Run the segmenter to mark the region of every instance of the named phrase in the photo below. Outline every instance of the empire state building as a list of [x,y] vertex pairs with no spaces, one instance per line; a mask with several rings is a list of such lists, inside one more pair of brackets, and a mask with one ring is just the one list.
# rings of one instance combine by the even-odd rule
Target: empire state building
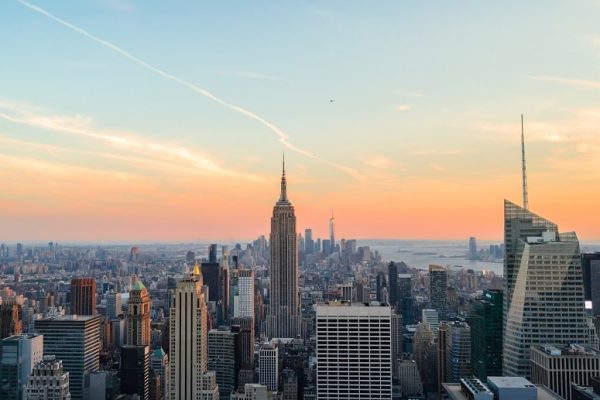
[[267,334],[269,338],[295,338],[300,332],[301,315],[300,310],[300,296],[298,286],[298,253],[296,227],[296,219],[293,206],[287,198],[287,188],[284,160],[281,181],[281,191],[279,199],[275,205],[271,219],[270,252],[271,263],[270,278],[270,292],[269,315],[267,319]]

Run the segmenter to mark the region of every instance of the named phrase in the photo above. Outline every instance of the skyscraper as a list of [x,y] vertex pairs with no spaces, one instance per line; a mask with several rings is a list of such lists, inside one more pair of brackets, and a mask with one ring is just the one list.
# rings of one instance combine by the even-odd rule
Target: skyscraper
[[18,335],[22,333],[22,308],[20,304],[18,304],[15,298],[6,298],[0,306],[0,340],[14,335]]
[[450,322],[448,325],[448,334],[446,344],[446,382],[458,383],[461,378],[465,378],[472,375],[471,362],[471,333],[469,325],[464,322]]
[[393,261],[388,264],[388,288],[389,302],[392,307],[398,310],[399,306],[398,297],[399,292],[398,287],[398,269],[396,264]]
[[113,290],[106,293],[106,311],[107,317],[111,320],[116,319],[119,314],[121,314],[122,298],[121,293],[117,293]]
[[335,252],[336,248],[335,233],[335,220],[333,215],[333,211],[332,209],[332,214],[330,219],[329,220],[329,241],[330,251],[331,253]]
[[121,348],[120,380],[121,384],[121,393],[130,395],[137,394],[141,400],[145,400],[149,399],[150,383],[150,350],[148,345],[126,345]]
[[477,247],[476,238],[474,237],[470,237],[469,240],[469,251],[468,255],[470,260],[475,260],[478,258],[477,253]]
[[213,329],[208,332],[208,355],[207,357],[208,369],[215,371],[217,382],[219,386],[219,394],[221,400],[229,399],[231,394],[236,388],[237,375],[239,368],[240,360],[238,348],[237,332],[233,332],[225,327],[219,327],[219,329]]
[[531,346],[548,343],[559,345],[573,343],[587,345],[589,339],[584,310],[583,284],[579,243],[575,233],[559,233],[556,224],[540,217],[525,209],[505,200],[504,206],[505,228],[505,244],[506,254],[504,267],[505,285],[505,295],[503,315],[504,337],[503,375],[529,377],[530,369],[529,355]]
[[322,400],[333,399],[339,400],[348,399],[392,399],[392,362],[391,343],[392,331],[391,310],[390,306],[366,305],[364,303],[317,304],[316,316],[317,320],[317,398]]
[[151,307],[150,298],[147,289],[139,279],[131,286],[129,297],[127,319],[127,344],[135,346],[150,346],[150,333],[151,329],[150,318]]
[[312,229],[305,229],[305,250],[306,254],[313,254],[315,251],[314,247],[314,243],[312,235]]
[[278,362],[278,348],[276,344],[266,343],[261,346],[258,354],[259,364],[259,383],[266,386],[270,391],[275,392],[278,390],[278,379],[279,375]]
[[238,318],[254,318],[254,298],[255,294],[254,285],[254,272],[250,269],[239,269],[237,279],[237,292],[234,297],[234,317]]
[[205,377],[207,370],[207,309],[205,296],[202,291],[203,279],[197,262],[192,274],[178,282],[174,293],[170,316],[169,386],[168,399],[173,400],[200,400],[203,393],[212,389],[202,386],[212,383],[211,377]]
[[444,319],[446,316],[447,290],[447,272],[445,268],[441,266],[433,264],[429,266],[430,292],[430,300],[432,308],[438,311],[440,318]]
[[83,377],[85,373],[99,371],[99,357],[100,345],[99,326],[100,316],[65,315],[35,320],[35,331],[43,335],[44,355],[54,355],[63,362],[64,370],[69,373],[70,394],[73,400],[79,400],[83,398]]
[[271,220],[270,249],[271,253],[269,315],[267,321],[267,334],[269,338],[295,338],[300,332],[300,296],[298,284],[298,258],[296,227],[296,219],[294,209],[287,196],[287,187],[284,162],[282,171],[280,197],[275,206]]
[[396,311],[403,316],[403,323],[406,325],[415,323],[415,314],[413,309],[412,284],[412,274],[398,274],[398,298],[399,310]]
[[592,304],[592,311],[593,315],[600,315],[600,252],[590,253],[582,254],[582,265],[584,289],[584,295],[585,301],[590,301]]
[[75,278],[71,280],[71,290],[70,294],[71,298],[71,314],[76,315],[94,315],[96,312],[96,282],[94,278]]
[[471,365],[473,370],[473,374],[485,382],[488,376],[502,376],[502,314],[503,294],[501,290],[485,289],[482,298],[472,300],[469,315],[469,320],[471,328]]
[[150,366],[153,371],[155,376],[160,376],[161,393],[165,396],[167,395],[167,375],[169,365],[168,356],[161,347],[156,347],[151,356],[150,362]]
[[29,400],[71,400],[69,381],[69,374],[64,371],[62,361],[56,359],[55,355],[45,355],[42,360],[35,364],[31,373],[26,381],[26,385],[23,387],[24,399]]
[[24,334],[9,337],[0,341],[0,398],[4,400],[18,400],[23,398],[23,387],[27,382],[28,377],[32,370],[35,364],[41,361],[43,357],[43,339],[42,335]]

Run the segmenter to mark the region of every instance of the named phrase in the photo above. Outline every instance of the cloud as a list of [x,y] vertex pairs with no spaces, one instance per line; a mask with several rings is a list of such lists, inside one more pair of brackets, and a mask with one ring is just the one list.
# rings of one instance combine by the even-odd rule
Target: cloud
[[397,164],[396,163],[395,161],[385,156],[375,156],[364,161],[364,164],[370,167],[381,169],[387,169],[392,167]]
[[535,80],[552,82],[562,84],[585,88],[595,90],[600,90],[600,81],[588,80],[571,78],[567,78],[554,76],[530,76],[529,79]]
[[325,160],[308,150],[300,147],[290,142],[289,135],[275,124],[261,116],[249,110],[221,98],[207,90],[182,78],[169,73],[137,57],[113,43],[92,34],[83,29],[52,14],[40,7],[23,0],[15,0],[24,6],[64,26],[117,53],[138,65],[162,77],[175,82],[227,108],[256,121],[268,128],[277,136],[280,143],[287,148],[301,155],[318,160],[339,170],[351,176],[356,177],[358,172],[350,167]]
[[142,160],[147,163],[162,163],[165,168],[169,166],[186,169],[191,172],[232,177],[254,181],[261,181],[263,178],[256,175],[244,173],[225,168],[211,158],[183,146],[176,146],[163,142],[149,140],[142,135],[125,131],[102,131],[95,128],[92,118],[79,115],[72,116],[52,115],[46,112],[42,113],[39,108],[30,106],[20,107],[18,103],[11,104],[3,100],[0,104],[0,118],[18,124],[65,134],[74,135],[91,139],[102,142],[125,152],[129,156],[136,153],[139,160],[128,159],[133,162]]
[[410,110],[412,107],[412,105],[408,104],[399,104],[392,107],[396,110],[402,112]]
[[460,155],[467,154],[471,152],[470,150],[462,149],[438,149],[431,148],[427,149],[422,149],[410,151],[409,154],[418,156],[427,155]]
[[285,79],[279,76],[272,75],[260,73],[244,70],[222,70],[217,72],[224,75],[257,80],[267,80],[284,81]]

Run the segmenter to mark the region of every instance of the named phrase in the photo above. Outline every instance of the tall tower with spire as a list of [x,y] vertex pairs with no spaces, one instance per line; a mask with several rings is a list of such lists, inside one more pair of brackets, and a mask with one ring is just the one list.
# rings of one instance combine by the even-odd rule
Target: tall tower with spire
[[329,226],[330,244],[331,252],[334,253],[336,248],[335,235],[335,221],[333,213],[333,208],[332,210],[331,217],[329,220]]
[[207,313],[206,296],[202,289],[203,285],[203,278],[197,260],[191,274],[178,282],[173,296],[169,322],[170,328],[169,378],[168,400],[193,400],[213,398],[204,396],[205,392],[214,392],[215,387],[204,387],[205,382],[210,383],[214,373],[207,372]]
[[295,338],[300,332],[300,298],[298,280],[298,254],[296,224],[296,219],[294,209],[287,196],[287,187],[284,158],[282,171],[280,196],[274,207],[271,222],[270,247],[271,268],[270,273],[270,292],[269,315],[267,319],[267,337],[272,338]]

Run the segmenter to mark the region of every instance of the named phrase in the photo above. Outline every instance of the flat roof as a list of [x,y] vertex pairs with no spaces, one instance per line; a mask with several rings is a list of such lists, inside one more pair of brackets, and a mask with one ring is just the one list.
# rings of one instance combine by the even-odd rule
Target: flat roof
[[488,377],[488,382],[493,383],[496,387],[501,388],[530,388],[536,386],[528,380],[522,377],[512,377],[496,376],[494,377]]
[[317,317],[322,316],[387,316],[391,317],[391,307],[388,305],[381,305],[375,302],[370,304],[368,303],[331,302],[327,303],[317,304],[316,309],[317,313]]

